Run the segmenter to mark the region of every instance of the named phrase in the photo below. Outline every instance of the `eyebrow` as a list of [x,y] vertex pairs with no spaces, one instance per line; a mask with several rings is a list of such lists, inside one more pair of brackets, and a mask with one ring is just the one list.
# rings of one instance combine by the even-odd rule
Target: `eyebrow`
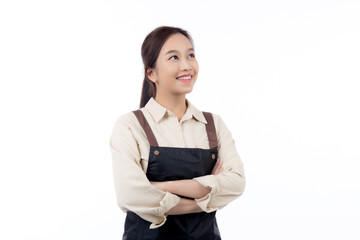
[[[170,50],[163,55],[165,55],[176,52],[178,53],[180,51],[174,50]],[[194,51],[194,49],[192,48],[190,48],[186,51]]]

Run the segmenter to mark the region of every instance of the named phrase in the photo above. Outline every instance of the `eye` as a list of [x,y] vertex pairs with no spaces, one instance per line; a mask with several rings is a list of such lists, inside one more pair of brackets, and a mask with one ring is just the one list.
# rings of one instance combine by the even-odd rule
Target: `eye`
[[188,56],[191,58],[195,58],[195,54],[192,53]]
[[170,57],[169,60],[172,59],[177,59],[179,58],[175,55],[174,55]]

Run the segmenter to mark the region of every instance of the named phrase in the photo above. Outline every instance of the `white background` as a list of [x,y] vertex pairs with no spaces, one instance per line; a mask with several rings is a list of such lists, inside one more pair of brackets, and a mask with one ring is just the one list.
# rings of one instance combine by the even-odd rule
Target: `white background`
[[147,34],[156,27],[166,25],[181,27],[190,32],[194,39],[196,54],[200,67],[199,77],[192,93],[187,96],[198,109],[220,114],[232,133],[239,153],[244,163],[247,182],[244,194],[216,214],[221,232],[224,240],[283,239],[360,239],[360,176],[360,126],[359,96],[360,84],[360,2],[355,0],[269,1],[103,1],[97,0],[27,1],[1,0],[0,5],[0,160],[0,239],[68,239],[121,239],[125,215],[116,204],[112,175],[111,157],[108,141],[116,119],[122,114],[138,108],[143,78],[143,68],[140,53],[141,44]]

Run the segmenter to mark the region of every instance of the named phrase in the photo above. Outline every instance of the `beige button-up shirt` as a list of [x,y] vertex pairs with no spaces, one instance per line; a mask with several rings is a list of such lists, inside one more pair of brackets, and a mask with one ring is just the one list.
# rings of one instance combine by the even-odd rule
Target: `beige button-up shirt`
[[[122,211],[132,211],[151,223],[150,229],[162,226],[166,220],[166,212],[178,204],[180,197],[174,194],[160,190],[153,186],[146,177],[150,147],[145,133],[133,112],[129,112],[120,116],[115,123],[110,139],[110,146],[113,164],[113,172],[117,202]],[[222,208],[242,194],[245,186],[245,179],[242,161],[237,152],[234,141],[230,132],[219,115],[212,113],[218,140],[218,156],[223,162],[222,172],[217,175],[209,175],[193,178],[205,187],[211,189],[211,193],[200,199],[195,199],[200,208],[206,212],[211,212]],[[166,147],[199,148],[209,149],[209,143],[206,130],[206,120],[202,113],[186,98],[187,109],[180,122],[175,114],[158,103],[152,97],[145,106],[141,109],[152,130],[159,145]]]

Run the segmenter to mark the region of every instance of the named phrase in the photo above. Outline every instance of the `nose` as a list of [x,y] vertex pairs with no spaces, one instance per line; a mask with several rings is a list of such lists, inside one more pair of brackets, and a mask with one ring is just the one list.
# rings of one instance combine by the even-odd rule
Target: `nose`
[[183,59],[181,62],[181,70],[191,70],[192,68],[192,67],[188,60],[187,59]]

